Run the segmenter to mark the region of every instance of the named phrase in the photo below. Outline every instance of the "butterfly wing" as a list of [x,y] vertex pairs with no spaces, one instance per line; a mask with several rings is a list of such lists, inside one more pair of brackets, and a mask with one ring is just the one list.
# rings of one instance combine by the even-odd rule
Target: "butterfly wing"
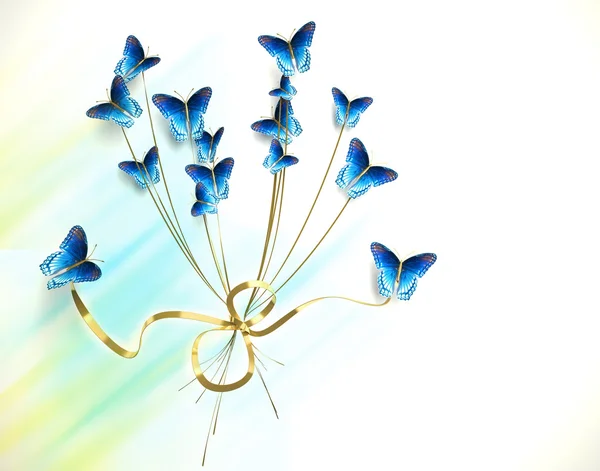
[[283,39],[267,35],[262,35],[257,38],[259,42],[267,51],[271,56],[276,58],[276,62],[279,69],[284,76],[289,76],[294,75],[294,65],[292,61],[292,56],[289,43]]
[[300,73],[306,72],[310,69],[311,57],[310,53],[308,49],[311,45],[316,25],[311,21],[301,27],[291,39],[290,44],[296,63],[296,67]]
[[121,109],[135,118],[139,117],[142,113],[142,109],[138,102],[129,96],[130,93],[122,76],[116,75],[113,80],[110,93],[111,101]]
[[294,112],[291,103],[291,101],[280,98],[276,107],[274,115],[275,120],[280,123],[280,127],[284,127],[284,135],[285,133],[285,127],[288,133],[295,137],[299,136],[302,131],[299,121],[293,116]]
[[131,35],[127,38],[123,54],[124,56],[117,64],[114,73],[117,75],[121,75],[126,82],[130,81],[138,75],[152,67],[160,62],[160,58],[156,56],[146,57],[142,46],[138,39],[135,36]]
[[228,181],[231,175],[234,164],[234,159],[230,157],[222,160],[214,167],[214,178],[216,183],[217,191],[217,197],[220,199],[225,199],[228,197],[229,187]]
[[127,81],[131,79],[127,77],[129,72],[133,70],[139,63],[143,61],[145,56],[143,48],[138,39],[135,36],[131,35],[127,37],[122,59],[120,59],[115,68],[114,73],[123,77]]
[[91,118],[106,120],[113,120],[118,126],[129,128],[134,125],[134,120],[125,113],[120,110],[111,102],[106,102],[94,106],[87,110],[86,115]]
[[274,114],[274,118],[280,122],[284,123],[287,117],[295,115],[294,114],[293,108],[290,100],[287,100],[283,98],[280,98],[276,106]]
[[176,141],[181,142],[187,140],[188,136],[186,109],[184,102],[177,98],[167,94],[156,94],[152,96],[152,101],[159,110],[165,119],[170,119],[170,130]]
[[360,119],[360,115],[373,103],[373,99],[369,97],[362,97],[353,100],[349,103],[348,114],[346,121],[347,127],[355,127]]
[[369,164],[369,158],[363,143],[357,138],[353,138],[350,143],[348,153],[346,159],[347,164],[341,169],[336,180],[336,182],[341,189],[345,188],[367,169]]
[[48,276],[52,275],[73,265],[78,262],[70,253],[63,251],[57,251],[48,256],[40,265],[40,269],[44,275]]
[[338,125],[343,125],[346,119],[346,115],[348,108],[349,103],[347,98],[343,92],[337,88],[333,86],[332,91],[334,102],[336,106],[336,121]]
[[142,189],[146,189],[148,181],[152,181],[156,185],[160,180],[160,174],[158,166],[158,150],[156,146],[153,146],[146,155],[143,162],[128,161],[122,162],[118,164],[119,168],[134,178],[136,182]]
[[148,174],[154,185],[160,181],[159,162],[159,158],[157,146],[153,146],[147,153],[144,160],[144,165]]
[[371,249],[377,269],[381,270],[378,277],[378,283],[379,293],[383,296],[388,298],[392,296],[396,279],[397,278],[400,262],[397,256],[392,251],[382,244],[374,241],[371,245]]
[[207,131],[203,131],[202,136],[198,139],[195,140],[197,148],[197,153],[199,162],[203,163],[210,162],[211,145],[214,137],[210,135]]
[[280,142],[276,139],[273,139],[270,146],[269,153],[263,162],[263,166],[268,169],[270,169],[283,155],[283,149]]
[[287,100],[291,100],[295,96],[297,92],[296,88],[291,84],[291,81],[288,76],[282,75],[280,82],[280,87],[269,92],[269,95],[283,98]]
[[210,168],[204,165],[190,164],[185,167],[185,171],[192,179],[196,183],[202,182],[205,187],[210,188],[214,188],[213,176]]
[[87,282],[94,281],[101,277],[101,270],[94,262],[87,261],[59,275],[48,281],[47,285],[48,289],[58,288],[72,281],[73,283],[82,282]]
[[203,116],[207,109],[212,93],[212,89],[209,87],[205,87],[195,92],[188,100],[187,103],[191,129],[192,133],[192,138],[197,139],[201,138],[203,132],[204,124]]
[[418,278],[421,278],[435,262],[437,258],[436,254],[432,253],[423,253],[406,259],[402,264],[402,270],[400,276],[400,281],[397,296],[399,300],[409,300],[416,289]]
[[285,155],[274,164],[270,169],[270,171],[273,175],[277,173],[281,170],[290,166],[297,164],[299,160],[296,156]]
[[70,254],[74,258],[76,262],[84,260],[87,256],[88,246],[87,238],[85,232],[81,226],[77,225],[72,227],[68,234],[59,247],[61,249]]
[[354,199],[364,194],[373,186],[378,186],[395,180],[398,176],[397,172],[389,168],[380,166],[371,166],[352,186],[348,193],[349,196]]
[[212,193],[208,191],[206,187],[202,182],[198,182],[195,189],[196,201],[193,205],[191,211],[192,216],[197,217],[204,214],[213,214],[217,213],[217,208],[218,200]]
[[208,162],[212,163],[214,160],[216,155],[216,151],[219,144],[224,131],[224,127],[220,127],[214,135],[214,136],[206,131],[203,132],[201,138],[196,140],[196,144],[198,148],[198,158],[200,162]]
[[273,119],[264,119],[255,122],[251,126],[252,130],[264,134],[268,135],[277,139],[281,142],[288,144],[292,143],[292,133],[288,130],[287,134],[285,128],[279,123]]

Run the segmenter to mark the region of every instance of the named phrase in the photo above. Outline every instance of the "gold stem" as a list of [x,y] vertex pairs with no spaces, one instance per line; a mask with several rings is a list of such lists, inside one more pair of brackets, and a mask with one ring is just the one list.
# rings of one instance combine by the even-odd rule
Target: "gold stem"
[[293,244],[285,258],[280,267],[273,278],[269,284],[272,285],[284,267],[296,246],[312,214],[323,188],[337,151],[345,126],[345,121],[341,129],[336,143],[329,163],[323,178],[321,184],[310,209],[300,230]]
[[278,420],[279,418],[278,413],[276,408],[269,391],[265,382],[262,374],[260,369],[257,364],[256,366],[256,370],[258,373],[262,383],[266,391],[276,416]]
[[[211,368],[214,363],[223,355],[225,351],[229,346],[233,339],[233,335],[231,338],[221,350],[210,358],[203,361],[199,363],[202,365],[208,362],[211,362],[209,366],[205,368],[205,372],[206,371]],[[188,386],[197,381],[197,377],[195,377],[178,390],[179,391],[183,390]],[[214,377],[210,380],[214,379]]]
[[226,285],[225,280],[222,273],[214,247],[211,235],[208,226],[206,214],[203,214],[203,219],[210,248],[217,272],[224,290],[227,295],[229,292]]
[[[142,175],[146,184],[146,187],[157,209],[169,231],[180,249],[192,267],[213,293],[225,304],[227,304],[212,287],[199,268],[187,252],[184,247],[178,235],[172,226],[172,221],[170,225],[167,218],[161,209],[155,195],[153,193],[150,189],[148,182],[144,173],[140,172]],[[121,129],[131,154],[138,168],[138,170],[141,169],[140,164],[133,150],[130,142],[124,129],[122,127]]]
[[[202,466],[204,466],[206,457],[211,428],[213,428],[213,422],[214,424],[214,428],[213,435],[216,430],[216,424],[222,396],[223,393],[219,393],[217,397],[210,424],[209,425],[202,461]],[[225,368],[219,380],[219,384],[223,384],[222,383],[227,372],[231,355],[233,348],[233,343],[228,352],[228,356]],[[221,367],[223,363],[217,368],[217,372]]]
[[283,174],[281,178],[281,194],[277,201],[276,206],[278,203],[279,207],[277,217],[277,222],[275,228],[275,233],[273,237],[273,241],[270,252],[265,269],[264,270],[264,274],[261,279],[265,278],[268,272],[276,244],[281,217],[283,201],[285,187],[286,169],[284,168],[282,172]]
[[[273,185],[271,203],[269,213],[269,217],[263,250],[259,270],[256,278],[260,280],[263,269],[266,256],[268,250],[268,246],[272,229],[273,220],[274,214],[274,209],[277,196],[279,175],[275,174],[273,177]],[[245,315],[246,315],[255,296],[256,296],[257,290],[258,289],[254,288],[245,311]]]
[[[232,336],[225,346],[218,355],[205,370],[207,372],[217,361],[221,361],[220,362],[214,374],[211,376],[210,381],[213,382],[216,376],[220,370],[223,364],[225,357],[228,353],[235,336],[235,331]],[[195,402],[198,403],[202,396],[208,391],[205,387],[204,389],[198,398]],[[207,361],[201,362],[201,364],[204,363],[210,360],[205,360]],[[192,382],[197,380],[196,376]]]
[[221,254],[225,276],[226,281],[228,290],[229,292],[231,289],[228,274],[225,256],[224,250],[223,241],[221,230],[220,220],[219,216],[219,212],[217,210],[217,219],[218,231],[219,239]]
[[284,282],[280,287],[275,290],[276,291],[256,306],[251,308],[248,314],[252,312],[257,309],[268,301],[288,283],[293,277],[304,265],[309,259],[317,249],[332,229],[341,216],[351,200],[349,197],[346,202],[340,211],[324,234],[315,246],[302,262],[296,269]]

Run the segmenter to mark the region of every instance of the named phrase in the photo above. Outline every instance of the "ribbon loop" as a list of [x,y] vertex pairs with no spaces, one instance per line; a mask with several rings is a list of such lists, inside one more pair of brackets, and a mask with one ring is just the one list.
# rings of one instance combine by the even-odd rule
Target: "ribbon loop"
[[[229,325],[210,330],[200,334],[195,340],[192,349],[192,365],[197,379],[205,388],[217,392],[225,392],[232,391],[241,387],[247,383],[254,374],[255,366],[255,356],[252,343],[249,337],[254,334],[250,329],[250,327],[265,318],[274,308],[276,299],[274,290],[268,283],[258,280],[252,280],[239,284],[230,291],[227,297],[226,304],[227,308],[232,320]],[[199,356],[200,344],[206,333],[221,330],[230,330],[239,331],[242,335],[248,355],[248,366],[246,374],[239,380],[232,383],[222,384],[215,383],[207,379],[201,367]],[[257,314],[247,321],[241,319],[235,308],[234,300],[237,295],[243,291],[251,288],[262,288],[271,292],[273,296],[267,306]]]

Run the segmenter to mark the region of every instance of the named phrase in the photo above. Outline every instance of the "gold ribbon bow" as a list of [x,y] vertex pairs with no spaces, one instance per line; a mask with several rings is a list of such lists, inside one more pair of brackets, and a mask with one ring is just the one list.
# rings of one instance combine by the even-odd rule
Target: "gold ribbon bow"
[[[255,355],[250,337],[259,337],[264,336],[276,330],[305,308],[317,302],[327,299],[340,299],[368,306],[384,306],[392,299],[388,297],[384,302],[379,304],[369,303],[349,298],[337,296],[330,296],[317,298],[304,303],[289,312],[270,326],[262,330],[255,330],[251,329],[269,314],[273,310],[276,300],[275,291],[267,282],[257,280],[243,282],[233,288],[227,295],[226,304],[231,320],[225,320],[202,314],[185,311],[165,311],[150,316],[144,323],[140,332],[138,348],[132,351],[121,347],[109,337],[96,321],[81,299],[75,288],[75,284],[71,282],[71,292],[76,306],[81,316],[92,331],[104,344],[114,352],[124,358],[135,358],[141,349],[143,333],[147,327],[157,321],[164,319],[185,319],[203,322],[219,326],[197,335],[192,348],[192,364],[196,378],[205,388],[217,392],[226,392],[235,390],[246,384],[254,374],[255,364]],[[239,331],[243,338],[248,355],[248,366],[246,374],[240,380],[227,384],[220,384],[214,383],[207,379],[201,367],[198,357],[201,341],[208,332],[230,330]],[[272,293],[269,302],[259,313],[246,321],[241,318],[234,307],[234,299],[240,292],[253,288],[261,288]]]

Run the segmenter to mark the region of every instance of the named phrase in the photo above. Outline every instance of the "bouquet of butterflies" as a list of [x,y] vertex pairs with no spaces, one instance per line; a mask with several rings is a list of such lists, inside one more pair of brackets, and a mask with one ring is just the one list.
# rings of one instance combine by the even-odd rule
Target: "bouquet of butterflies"
[[[250,129],[269,137],[263,165],[269,172],[273,187],[264,247],[257,278],[231,287],[221,233],[218,207],[229,196],[229,182],[234,166],[234,158],[217,159],[217,150],[224,133],[223,126],[213,134],[205,130],[204,120],[212,94],[211,87],[203,87],[185,97],[159,93],[149,98],[145,73],[162,61],[159,57],[146,54],[139,40],[134,35],[127,38],[123,55],[116,65],[108,99],[88,109],[86,116],[112,122],[120,127],[133,160],[118,163],[119,168],[130,176],[138,187],[149,194],[179,249],[209,290],[224,303],[227,313],[225,317],[182,311],[166,311],[152,315],[144,323],[139,338],[150,324],[166,318],[186,318],[211,325],[212,329],[199,334],[192,347],[193,378],[206,389],[219,393],[215,407],[220,407],[220,395],[246,385],[256,370],[267,393],[269,393],[260,368],[262,354],[255,344],[255,339],[273,332],[300,312],[324,299],[334,299],[370,306],[384,306],[395,296],[401,300],[411,299],[418,281],[437,260],[434,253],[422,253],[403,260],[381,243],[373,242],[370,247],[378,273],[377,285],[384,302],[373,303],[340,296],[327,296],[310,300],[280,316],[276,322],[261,330],[255,326],[275,308],[276,296],[320,246],[351,201],[364,195],[371,189],[396,180],[398,173],[390,168],[371,164],[365,145],[356,137],[350,140],[345,162],[334,179],[338,187],[346,192],[348,199],[320,240],[289,277],[274,288],[276,280],[284,268],[302,235],[322,192],[344,131],[355,128],[373,101],[369,96],[350,100],[340,89],[333,87],[332,93],[339,136],[317,194],[297,236],[279,268],[267,279],[277,237],[287,174],[300,160],[287,149],[303,130],[291,104],[298,92],[290,80],[297,73],[310,71],[311,61],[310,49],[315,31],[315,22],[308,22],[288,39],[267,35],[258,36],[258,42],[274,58],[281,75],[279,85],[268,93],[278,100],[272,117],[254,122]],[[185,237],[172,201],[161,161],[161,154],[155,133],[150,101],[168,122],[171,134],[177,142],[192,141],[193,163],[183,168],[195,185],[195,200],[190,211],[192,217],[202,217],[220,286],[206,276]],[[87,237],[83,227],[77,225],[71,228],[58,250],[47,257],[40,266],[42,273],[51,277],[47,285],[49,290],[69,284],[76,308],[90,329],[112,351],[125,358],[134,358],[140,350],[129,350],[119,345],[103,330],[77,292],[75,283],[95,281],[101,277],[101,269],[88,251]],[[154,142],[143,158],[136,157],[126,132],[143,113],[142,105],[130,95],[127,84],[138,77],[142,78],[148,118]],[[227,373],[234,342],[240,337],[248,354],[246,375],[235,381],[227,380]],[[205,361],[199,360],[204,334],[214,331],[230,333],[231,337],[218,354]],[[252,290],[244,312],[237,312],[234,298],[244,290]],[[213,239],[215,222],[218,229],[218,245]]]

